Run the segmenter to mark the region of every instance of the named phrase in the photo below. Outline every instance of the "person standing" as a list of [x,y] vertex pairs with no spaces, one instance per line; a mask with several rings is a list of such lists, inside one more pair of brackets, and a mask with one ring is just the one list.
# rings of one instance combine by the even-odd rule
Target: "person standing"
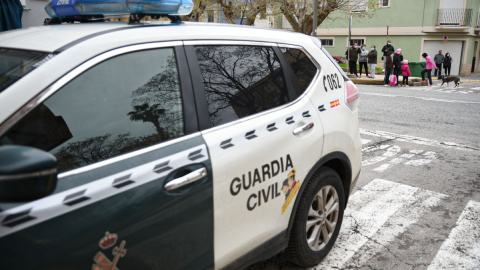
[[411,74],[408,63],[408,60],[404,60],[402,65],[401,67],[403,83],[401,84],[404,86],[408,86],[408,77],[412,75]]
[[358,79],[359,77],[357,73],[357,65],[358,55],[360,51],[356,43],[355,43],[348,49],[347,54],[347,55],[349,62],[350,75],[351,74],[355,74]]
[[437,71],[438,69],[438,76],[439,80],[441,77],[441,73],[442,65],[444,61],[444,55],[442,54],[442,50],[439,50],[439,53],[434,56],[434,61],[436,65],[437,69],[436,68],[435,71],[434,75],[437,76]]
[[384,70],[385,72],[386,59],[387,51],[392,52],[394,52],[394,47],[392,45],[391,40],[388,40],[386,45],[384,46],[383,47],[381,51],[383,52],[383,56],[382,59],[384,62]]
[[377,62],[377,53],[376,48],[373,44],[371,48],[371,49],[367,56],[368,60],[368,64],[370,71],[370,78],[374,79],[375,77],[375,69]]
[[391,53],[387,49],[386,54],[384,57],[386,61],[385,62],[385,71],[384,86],[388,86],[390,82],[389,77],[391,72],[393,68],[393,62],[389,54]]
[[453,61],[452,57],[450,55],[448,51],[445,56],[444,63],[445,76],[446,76],[450,77],[451,65],[451,64]]
[[437,68],[437,67],[435,63],[431,58],[431,57],[426,54],[428,53],[423,53],[422,56],[423,57],[426,59],[426,65],[425,69],[421,72],[422,80],[423,83],[425,80],[425,73],[427,73],[429,81],[429,86],[432,86],[433,84],[431,76],[431,70],[435,68],[436,70]]
[[397,77],[397,81],[396,86],[400,85],[399,84],[399,77],[403,60],[402,49],[399,48],[394,55],[393,60],[394,70],[393,74]]
[[360,68],[359,77],[363,76],[362,75],[362,67],[366,68],[365,69],[365,73],[367,77],[371,77],[368,74],[368,68],[367,64],[368,56],[368,51],[366,50],[366,46],[367,45],[363,44],[359,55],[359,70]]

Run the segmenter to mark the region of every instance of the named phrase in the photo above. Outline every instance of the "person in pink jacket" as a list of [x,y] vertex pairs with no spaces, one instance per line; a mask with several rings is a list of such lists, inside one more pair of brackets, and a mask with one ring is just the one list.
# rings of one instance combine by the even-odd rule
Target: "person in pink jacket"
[[432,69],[437,69],[436,65],[433,61],[430,56],[427,55],[427,53],[423,53],[422,56],[423,57],[426,59],[426,67],[421,73],[422,77],[422,81],[425,81],[425,73],[427,73],[429,81],[429,86],[432,86],[433,84],[431,76],[431,73]]
[[402,73],[403,81],[402,85],[404,86],[408,86],[408,77],[412,75],[411,74],[408,63],[408,60],[404,60],[402,65],[400,69],[401,69]]

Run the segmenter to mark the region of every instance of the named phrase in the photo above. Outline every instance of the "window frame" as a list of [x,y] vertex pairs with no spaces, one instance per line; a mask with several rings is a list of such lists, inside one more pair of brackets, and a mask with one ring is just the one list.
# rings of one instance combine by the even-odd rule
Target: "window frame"
[[[351,37],[350,41],[351,40],[363,40],[363,42],[364,43],[360,44],[357,43],[357,45],[361,46],[363,44],[367,44],[367,41],[366,37]],[[347,37],[346,46],[347,48],[351,47],[351,44],[349,44],[349,41]]]
[[[301,50],[309,59],[317,69],[317,71],[315,75],[308,86],[301,95],[297,95],[296,100],[304,96],[309,92],[312,87],[313,83],[317,80],[321,72],[321,66],[309,52],[302,47],[301,46],[285,44],[278,44],[279,50],[281,49],[279,48],[289,48]],[[292,74],[294,82],[296,85],[296,87],[300,87],[296,76],[291,66],[282,54],[282,60],[283,58],[286,62],[288,66],[288,71]]]
[[68,84],[86,71],[103,62],[121,55],[148,50],[167,48],[173,48],[176,60],[179,78],[182,107],[184,131],[184,135],[168,141],[162,142],[103,160],[65,171],[59,174],[59,179],[111,164],[137,156],[160,148],[171,144],[175,141],[184,137],[189,136],[198,131],[198,118],[194,103],[193,90],[187,61],[183,47],[182,41],[173,41],[171,42],[160,42],[132,45],[114,49],[88,59],[56,80],[48,87],[39,92],[36,97],[27,103],[4,123],[0,132],[0,138],[17,123],[32,111]]
[[379,0],[379,8],[390,8],[391,6],[391,0],[386,0],[388,1],[388,5],[386,6],[383,5],[383,1],[385,0]]
[[[317,80],[320,72],[320,66],[306,50],[300,46],[288,44],[282,44],[266,42],[262,42],[235,40],[196,40],[192,41],[183,41],[185,50],[190,67],[190,72],[193,82],[193,86],[196,99],[195,100],[198,112],[199,126],[200,131],[210,129],[215,130],[234,125],[239,121],[244,121],[261,116],[265,114],[281,110],[297,101],[299,97],[296,93],[296,87],[298,87],[297,79],[286,59],[281,55],[280,47],[288,47],[302,50],[307,55],[317,68],[317,72],[312,82],[302,95],[303,97],[311,88],[313,82]],[[208,108],[203,81],[194,46],[223,46],[261,46],[273,48],[279,59],[283,72],[289,98],[289,102],[285,104],[251,115],[244,117],[216,126],[211,126]]]
[[[318,37],[319,41],[322,43],[322,47],[328,47],[330,48],[335,47],[335,38],[333,37]],[[324,45],[322,42],[322,40],[330,40],[332,41],[332,45]]]

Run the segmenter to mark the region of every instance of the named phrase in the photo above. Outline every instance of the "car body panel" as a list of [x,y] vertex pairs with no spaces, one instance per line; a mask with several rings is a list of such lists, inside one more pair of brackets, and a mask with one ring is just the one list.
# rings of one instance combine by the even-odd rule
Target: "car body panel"
[[[314,108],[307,98],[295,103],[235,124],[233,127],[219,127],[202,133],[211,152],[214,169],[214,203],[215,215],[223,218],[215,219],[215,248],[216,260],[219,267],[225,266],[233,256],[242,255],[264,242],[260,239],[269,239],[285,230],[290,218],[293,202],[298,192],[298,187],[294,192],[287,194],[282,190],[283,182],[288,179],[291,172],[295,170],[295,181],[297,185],[304,184],[305,177],[322,152],[322,125],[318,118],[310,116]],[[308,123],[314,123],[314,128],[295,136],[292,131]]]
[[[82,173],[61,178],[55,194],[32,202],[11,205],[6,203],[2,203],[0,235],[2,239],[0,247],[2,254],[0,262],[6,269],[19,269],[65,267],[72,269],[92,268],[100,257],[113,260],[111,253],[114,248],[129,251],[120,260],[118,265],[126,269],[137,268],[156,268],[160,265],[170,268],[187,268],[193,265],[203,268],[213,267],[213,207],[212,174],[208,152],[202,137],[198,134],[190,138],[178,140],[173,144],[112,164]],[[209,176],[201,181],[174,192],[168,192],[163,188],[167,182],[184,174],[185,170],[192,171],[202,167],[206,168]],[[101,245],[102,239],[108,237],[107,232],[117,239],[116,245],[109,243],[108,247]],[[25,254],[35,254],[34,260],[25,260]],[[170,245],[174,241],[180,241],[175,246]],[[197,235],[196,230],[201,230],[203,234]]]
[[317,107],[316,111],[321,118],[324,128],[324,146],[322,156],[335,152],[345,153],[348,157],[351,163],[352,169],[352,174],[350,179],[354,180],[361,170],[361,161],[362,157],[361,150],[361,139],[358,131],[358,109],[352,111],[346,104],[345,92],[347,88],[345,84],[347,80],[340,71],[321,51],[318,47],[314,48],[312,47],[309,51],[316,60],[325,63],[329,63],[324,65],[318,78],[311,87],[321,91],[310,91],[306,93],[312,101]]

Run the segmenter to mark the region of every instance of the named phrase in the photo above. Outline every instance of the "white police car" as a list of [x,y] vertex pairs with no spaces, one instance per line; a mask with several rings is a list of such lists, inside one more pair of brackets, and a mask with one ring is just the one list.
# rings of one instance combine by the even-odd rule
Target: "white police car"
[[[1,33],[0,39],[0,264],[2,269],[240,269],[281,252],[297,265],[310,266],[319,263],[332,247],[338,234],[349,195],[359,176],[361,164],[361,143],[359,132],[356,88],[316,39],[302,34],[237,26],[178,22],[178,15],[191,12],[191,2],[182,0],[138,2],[77,0],[75,5],[68,1],[54,0],[46,7],[52,18],[50,25]],[[146,15],[169,15],[173,23],[139,23],[107,22],[60,24],[89,18],[99,19],[110,8],[116,13],[133,9],[132,21]]]

